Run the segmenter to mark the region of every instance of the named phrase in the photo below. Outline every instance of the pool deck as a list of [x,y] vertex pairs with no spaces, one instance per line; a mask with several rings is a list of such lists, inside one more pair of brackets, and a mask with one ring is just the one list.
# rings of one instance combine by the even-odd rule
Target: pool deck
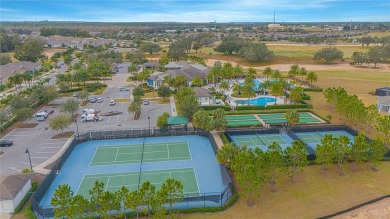
[[[244,104],[244,105],[235,103],[235,100],[248,100],[248,98],[242,98],[234,97],[230,97],[228,104],[231,106],[246,106],[249,104]],[[284,105],[285,103],[285,98],[281,97],[276,97],[276,102],[276,104],[280,105]],[[263,97],[274,98],[275,98],[275,96],[264,95],[260,95],[250,99],[251,100]],[[267,105],[274,105],[275,103],[275,102],[268,102]],[[287,100],[287,104],[289,104],[289,100]]]

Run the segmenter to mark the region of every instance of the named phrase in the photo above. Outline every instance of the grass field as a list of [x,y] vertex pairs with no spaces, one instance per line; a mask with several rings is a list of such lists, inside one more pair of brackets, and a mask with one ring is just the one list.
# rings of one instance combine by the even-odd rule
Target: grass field
[[334,168],[321,175],[321,166],[309,166],[304,168],[304,172],[300,175],[295,183],[290,181],[286,176],[280,177],[277,186],[278,192],[271,192],[271,186],[267,185],[262,190],[258,192],[258,196],[255,200],[255,205],[251,207],[246,206],[246,199],[240,197],[234,205],[225,211],[214,213],[182,214],[177,218],[188,218],[195,219],[206,218],[219,219],[231,218],[235,219],[244,218],[314,218],[333,213],[390,193],[390,187],[388,183],[390,180],[390,162],[386,162],[379,167],[379,171],[375,172],[371,171],[368,165],[363,166],[356,172],[351,172],[352,166],[350,165],[346,166],[345,175],[339,177]]
[[362,48],[362,46],[360,45],[343,46],[331,45],[308,45],[302,44],[302,46],[290,45],[278,45],[268,44],[268,48],[273,51],[276,56],[296,57],[299,58],[303,57],[312,58],[317,51],[323,48],[334,47],[338,48],[339,49],[344,52],[344,58],[350,58],[355,51],[360,52],[364,52],[368,51],[367,47]]

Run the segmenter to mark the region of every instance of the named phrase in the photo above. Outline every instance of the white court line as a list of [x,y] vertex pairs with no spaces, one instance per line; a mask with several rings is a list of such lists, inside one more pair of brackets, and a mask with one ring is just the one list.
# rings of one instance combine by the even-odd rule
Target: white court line
[[193,170],[195,177],[198,190],[199,195],[200,193],[199,184],[198,183],[196,171],[194,168],[190,168]]
[[191,149],[190,151],[188,140],[187,142],[187,146],[190,157],[191,161],[192,159]]
[[11,167],[9,167],[10,169],[15,170],[19,172],[21,172],[21,170]]
[[78,186],[77,191],[76,189],[76,194],[77,194],[80,187],[85,177],[85,174],[84,174],[82,179]]
[[94,158],[99,147],[98,146],[95,150],[95,151],[90,161],[89,165],[90,167],[93,160],[93,158]]
[[107,124],[110,120],[111,116],[110,116],[107,121]]
[[110,181],[111,177],[112,176],[108,176],[108,179],[106,183],[105,191],[106,191]]
[[[31,163],[23,162],[19,162],[23,164],[28,164],[29,165]],[[37,164],[32,163],[33,166],[36,166]]]
[[125,121],[127,121],[128,111],[126,112]]
[[119,149],[119,148],[118,146],[117,150],[114,160],[115,163],[118,155]]
[[[103,177],[98,175],[110,175],[106,177],[111,177],[126,176],[139,175],[139,172],[129,172],[126,174],[122,174],[116,175],[116,173],[102,174],[92,174],[92,176],[87,176],[88,180],[90,178],[99,178]],[[148,173],[148,171],[142,172],[142,174],[154,174],[167,173],[171,173],[172,171],[173,170],[184,169],[182,168],[173,168],[175,169],[164,170],[151,170],[155,173]],[[184,168],[190,170],[177,171],[173,171],[173,172],[177,172],[181,173],[186,172],[194,172],[194,169],[192,168]],[[116,172],[119,173],[124,173],[122,172]]]
[[166,144],[168,155],[168,160],[170,157],[170,153],[168,144]]

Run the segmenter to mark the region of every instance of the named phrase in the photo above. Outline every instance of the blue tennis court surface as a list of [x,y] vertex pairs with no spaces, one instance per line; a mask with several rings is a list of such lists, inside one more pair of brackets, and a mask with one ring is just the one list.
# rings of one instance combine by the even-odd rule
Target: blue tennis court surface
[[273,144],[271,143],[276,142],[281,145],[282,149],[284,149],[289,146],[291,145],[293,140],[286,134],[257,134],[253,135],[234,135],[230,136],[236,146],[246,146],[253,149],[255,148],[259,148],[264,151],[266,151],[268,147],[268,145]]
[[[86,142],[79,145],[75,148],[40,202],[40,206],[50,206],[50,201],[53,196],[54,191],[60,184],[68,184],[75,194],[80,194],[84,196],[88,196],[88,191],[93,185],[96,179],[98,179],[105,183],[105,190],[115,191],[123,185],[131,190],[138,188],[138,182],[143,182],[147,180],[156,185],[157,189],[164,180],[169,177],[182,181],[183,185],[184,193],[193,196],[198,196],[196,194],[222,192],[226,187],[223,182],[220,166],[217,162],[215,155],[208,139],[200,136],[170,136],[168,137],[134,138],[126,139],[102,140],[95,140]],[[145,162],[140,162],[142,158],[138,158],[141,146],[143,147]],[[220,206],[220,203],[213,203],[205,206]],[[138,173],[141,165],[141,175]],[[103,151],[97,153],[98,149]],[[203,201],[201,206],[194,207],[203,207]]]
[[307,132],[296,132],[295,134],[305,143],[314,150],[316,148],[317,144],[320,144],[325,135],[332,135],[333,137],[346,136],[352,141],[350,142],[354,142],[354,137],[350,134],[345,131],[341,130],[339,131],[327,131]]

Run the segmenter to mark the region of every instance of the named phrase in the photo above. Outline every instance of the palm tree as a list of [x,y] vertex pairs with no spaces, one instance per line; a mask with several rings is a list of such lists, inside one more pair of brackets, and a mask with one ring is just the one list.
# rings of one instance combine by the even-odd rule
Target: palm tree
[[187,80],[185,76],[183,75],[179,75],[175,77],[175,87],[177,88],[181,87],[185,87],[187,84]]
[[295,64],[294,64],[290,66],[290,69],[288,73],[289,78],[294,78],[297,74],[298,76],[299,71],[299,67],[300,69],[299,65]]
[[311,71],[307,74],[306,79],[306,80],[310,82],[310,86],[311,85],[315,82],[317,82],[318,78],[318,76],[315,72]]
[[221,81],[219,84],[219,88],[223,93],[224,95],[226,91],[229,90],[229,86],[230,87],[228,82],[225,80]]
[[244,72],[242,67],[238,64],[234,67],[234,77],[241,76],[242,76]]
[[22,72],[22,78],[24,82],[26,87],[27,87],[27,83],[28,83],[28,87],[30,87],[30,83],[32,79],[32,75],[28,72],[24,72],[23,74]]
[[235,83],[233,86],[233,93],[237,96],[241,94],[242,85],[239,83]]
[[285,115],[285,117],[288,121],[290,125],[294,125],[299,124],[299,113],[295,110],[289,110]]
[[275,97],[275,103],[276,105],[276,100],[278,96],[283,96],[284,94],[283,84],[278,81],[274,81],[276,82],[272,82],[270,87],[270,91]]
[[249,101],[251,97],[255,97],[256,95],[254,89],[255,84],[253,79],[251,77],[247,77],[244,82],[244,84],[242,90],[244,96],[248,98],[248,104],[249,106]]
[[307,75],[307,71],[305,67],[301,67],[299,71],[299,74],[302,78],[302,82],[304,77],[305,76]]
[[271,77],[274,79],[280,79],[282,76],[279,70],[275,70],[272,74]]
[[258,74],[257,73],[256,69],[255,69],[251,67],[250,66],[247,70],[248,77],[249,76],[254,77]]
[[302,100],[302,96],[304,92],[304,88],[300,86],[297,86],[293,88],[290,91],[290,99],[291,99],[295,102],[300,102],[298,101]]
[[134,116],[134,120],[138,120],[140,118],[141,112],[141,102],[140,97],[136,96],[135,95],[134,99],[129,106],[128,109],[129,112],[133,112],[135,113]]
[[271,67],[267,67],[263,70],[262,74],[266,77],[267,82],[269,78],[272,74],[273,72],[273,71]]

